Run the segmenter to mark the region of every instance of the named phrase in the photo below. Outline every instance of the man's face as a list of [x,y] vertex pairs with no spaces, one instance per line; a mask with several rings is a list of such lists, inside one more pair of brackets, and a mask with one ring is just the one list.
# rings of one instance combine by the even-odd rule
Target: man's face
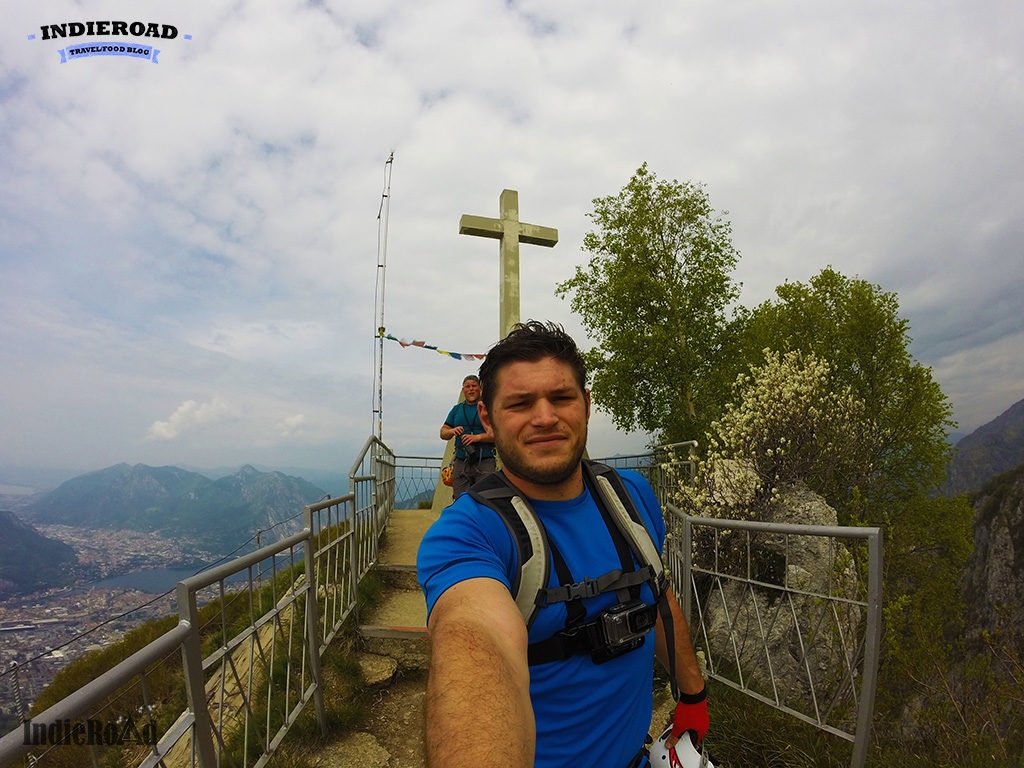
[[470,379],[463,382],[463,387],[462,387],[464,399],[467,404],[475,404],[480,399],[481,393],[481,388],[479,382]]
[[514,362],[498,371],[492,409],[481,408],[481,418],[493,429],[496,445],[505,471],[531,497],[542,499],[572,498],[582,491],[580,462],[586,446],[590,401],[589,392],[580,389],[572,369],[568,364],[549,357],[536,362]]

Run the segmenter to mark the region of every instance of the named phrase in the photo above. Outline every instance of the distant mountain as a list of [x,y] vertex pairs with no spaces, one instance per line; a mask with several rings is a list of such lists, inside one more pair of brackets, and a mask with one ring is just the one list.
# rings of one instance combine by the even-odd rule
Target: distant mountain
[[1007,472],[1024,462],[1024,400],[1020,400],[993,420],[979,427],[957,443],[953,450],[953,456],[946,468],[946,480],[941,489],[942,495],[947,497],[973,492],[997,475]]
[[421,502],[431,502],[434,496],[435,488],[430,488],[411,497],[396,501],[395,509],[418,509]]
[[[269,472],[278,471],[284,474],[304,479],[332,496],[343,496],[349,492],[349,479],[347,466],[344,470],[340,469],[325,470],[307,467],[289,466],[280,466],[272,467],[256,464],[250,465],[263,472]],[[215,479],[231,475],[237,471],[237,467],[185,467],[207,477]]]
[[[123,528],[146,531],[158,531],[171,538],[200,538],[212,548],[225,552],[247,540],[258,530],[267,530],[300,514],[304,506],[325,497],[323,491],[305,480],[275,472],[261,472],[247,465],[234,474],[214,481],[200,474],[175,467],[119,464],[108,468],[73,478],[40,497],[24,509],[24,515],[35,522],[94,528]],[[274,530],[274,535],[264,544],[301,528],[301,517]]]
[[991,479],[1024,463],[1024,399],[1015,404],[994,420],[982,426],[956,444],[953,457],[947,469],[947,480],[942,489],[943,496],[948,496],[980,490]]
[[20,594],[65,584],[72,580],[71,567],[77,564],[77,558],[72,548],[64,543],[45,536],[11,512],[0,510],[0,595]]

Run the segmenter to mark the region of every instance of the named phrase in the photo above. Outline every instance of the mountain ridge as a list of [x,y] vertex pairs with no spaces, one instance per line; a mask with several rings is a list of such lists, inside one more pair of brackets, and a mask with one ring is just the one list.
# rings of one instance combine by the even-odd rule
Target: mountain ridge
[[250,538],[256,531],[283,528],[278,535],[285,535],[301,527],[301,512],[304,506],[325,497],[324,491],[306,480],[276,472],[262,472],[247,464],[232,475],[213,480],[199,473],[172,466],[153,467],[143,464],[121,463],[75,477],[33,500],[19,513],[32,523],[68,525],[86,528],[122,528],[158,533],[175,538],[196,537],[225,551]]
[[978,491],[993,478],[1011,470],[1024,463],[1024,398],[1011,406],[996,418],[980,427],[956,443],[947,470],[947,478],[941,488],[942,495],[946,497]]

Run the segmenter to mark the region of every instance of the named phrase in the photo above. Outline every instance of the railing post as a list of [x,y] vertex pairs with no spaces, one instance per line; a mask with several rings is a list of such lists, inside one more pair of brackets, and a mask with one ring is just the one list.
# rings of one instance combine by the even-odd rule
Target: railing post
[[184,582],[178,582],[176,592],[179,615],[188,625],[190,630],[182,645],[182,655],[188,705],[193,715],[194,742],[200,768],[217,768],[217,761],[214,747],[211,720],[206,697],[201,644],[200,640],[198,612],[193,593]]
[[349,570],[348,585],[351,590],[355,613],[358,618],[359,612],[358,583],[360,567],[357,561],[359,556],[359,539],[361,534],[359,522],[359,497],[356,489],[356,485],[353,481],[351,488],[352,496],[351,521],[351,531],[352,535],[348,537],[349,543],[348,547],[349,553]]
[[315,553],[316,549],[313,528],[313,517],[311,507],[307,505],[304,509],[304,523],[307,535],[304,544],[306,567],[306,642],[309,656],[310,670],[314,685],[313,694],[319,727],[323,737],[327,738],[327,720],[323,694],[322,677],[320,661],[318,627],[319,627],[317,562]]
[[862,768],[866,762],[877,681],[881,627],[882,595],[882,560],[883,556],[881,530],[876,528],[868,539],[869,557],[867,612],[865,634],[865,652],[863,678],[857,716],[857,724],[851,761],[851,768]]
[[682,591],[682,606],[685,619],[688,627],[692,625],[691,609],[692,597],[692,559],[693,555],[692,538],[692,527],[689,515],[682,515],[682,522],[683,529],[682,554],[683,572],[680,576]]

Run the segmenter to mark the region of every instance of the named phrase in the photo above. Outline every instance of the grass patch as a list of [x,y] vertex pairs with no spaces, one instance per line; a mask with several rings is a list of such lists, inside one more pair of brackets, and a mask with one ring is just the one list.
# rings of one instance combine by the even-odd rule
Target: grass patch
[[362,728],[369,718],[371,698],[356,656],[358,649],[358,613],[378,603],[383,587],[382,578],[372,569],[359,584],[357,596],[358,608],[349,615],[335,640],[330,644],[321,660],[321,665],[327,736],[322,735],[317,719],[315,703],[311,701],[305,706],[272,758],[271,764],[276,768],[316,768],[319,762],[318,758],[325,744],[336,741]]

